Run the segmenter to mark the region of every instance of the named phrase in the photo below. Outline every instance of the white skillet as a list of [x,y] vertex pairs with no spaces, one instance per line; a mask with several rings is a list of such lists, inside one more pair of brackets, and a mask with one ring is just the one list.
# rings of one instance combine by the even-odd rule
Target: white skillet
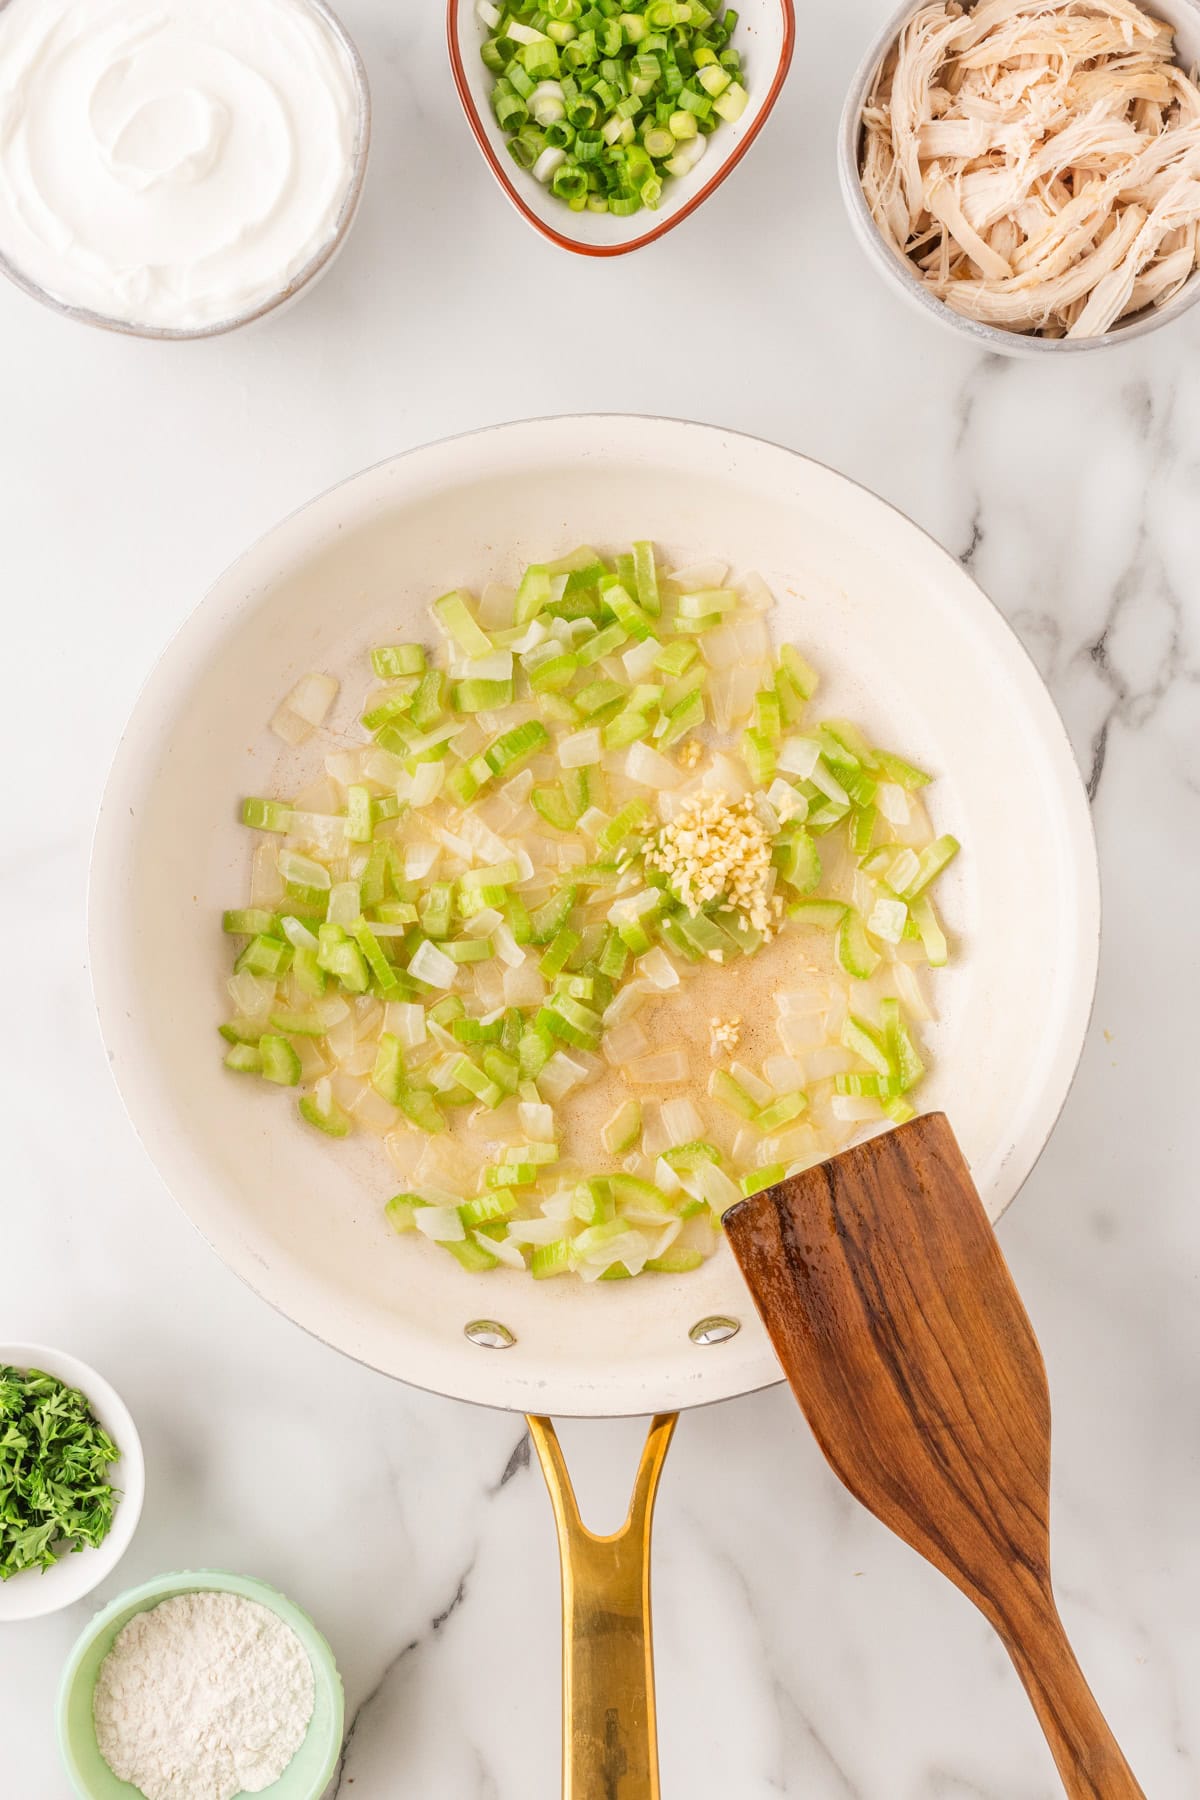
[[[599,415],[508,424],[424,447],[359,474],[281,523],[222,576],[168,648],[144,689],[117,754],[98,825],[91,876],[90,939],[96,1001],[112,1067],[132,1120],[164,1180],[217,1253],[266,1300],[334,1347],[400,1379],[450,1396],[539,1414],[610,1415],[661,1413],[745,1393],[781,1378],[732,1259],[723,1249],[700,1273],[586,1287],[569,1279],[540,1283],[507,1271],[472,1277],[434,1246],[392,1237],[380,1206],[394,1185],[382,1155],[322,1142],[277,1094],[226,1075],[217,1038],[228,958],[219,912],[244,900],[251,843],[237,819],[240,796],[269,791],[278,748],[265,723],[298,677],[310,669],[352,670],[367,644],[428,634],[427,601],[451,585],[477,586],[586,541],[606,550],[649,535],[673,563],[711,555],[764,576],[778,595],[777,636],[795,639],[824,674],[823,700],[937,773],[935,823],[964,842],[944,900],[963,954],[939,985],[943,1016],[932,1037],[937,1067],[921,1097],[950,1115],[992,1218],[1000,1215],[1033,1167],[1063,1104],[1081,1051],[1095,986],[1099,929],[1098,873],[1087,802],[1064,728],[1029,658],[1000,615],[952,557],[904,517],[844,477],[785,449],[731,432],[672,420]],[[481,1317],[500,1322],[514,1341],[502,1349],[470,1341],[463,1329]],[[694,1327],[717,1316],[741,1327],[723,1343],[694,1342]],[[643,1493],[646,1528],[663,1433]]]

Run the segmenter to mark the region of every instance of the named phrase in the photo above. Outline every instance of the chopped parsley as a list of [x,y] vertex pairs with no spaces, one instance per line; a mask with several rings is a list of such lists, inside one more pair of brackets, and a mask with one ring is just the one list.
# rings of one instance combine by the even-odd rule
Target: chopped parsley
[[63,1550],[78,1551],[99,1545],[111,1529],[117,1493],[106,1479],[108,1466],[119,1458],[119,1450],[95,1418],[85,1395],[40,1370],[21,1371],[0,1363],[0,1582],[28,1568],[52,1566]]

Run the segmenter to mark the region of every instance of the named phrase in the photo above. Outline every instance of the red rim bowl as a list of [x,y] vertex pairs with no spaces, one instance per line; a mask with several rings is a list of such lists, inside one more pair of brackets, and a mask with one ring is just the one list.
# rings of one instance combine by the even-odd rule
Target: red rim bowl
[[687,176],[671,180],[660,208],[623,218],[587,212],[576,214],[511,161],[505,137],[490,111],[489,96],[493,78],[478,54],[484,36],[474,0],[447,0],[447,33],[451,68],[460,100],[479,149],[505,195],[530,225],[551,243],[581,256],[610,257],[626,254],[660,239],[700,207],[744,157],[766,123],[787,77],[793,55],[796,23],[793,0],[742,0],[735,43],[745,56],[749,102],[741,119],[714,132],[702,162]]

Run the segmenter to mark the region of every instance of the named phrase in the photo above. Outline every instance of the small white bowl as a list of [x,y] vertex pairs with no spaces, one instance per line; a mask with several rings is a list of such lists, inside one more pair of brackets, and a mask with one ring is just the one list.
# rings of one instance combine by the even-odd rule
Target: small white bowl
[[88,1365],[70,1354],[43,1345],[0,1342],[0,1362],[22,1371],[37,1369],[83,1391],[95,1416],[120,1450],[120,1461],[110,1466],[110,1479],[120,1494],[110,1531],[99,1547],[61,1554],[53,1566],[43,1571],[27,1570],[0,1584],[0,1625],[43,1616],[65,1608],[88,1594],[115,1568],[132,1539],[140,1517],[144,1498],[145,1472],[141,1442],[129,1410],[111,1385]]
[[739,121],[724,124],[709,138],[707,153],[688,175],[665,182],[661,206],[625,217],[587,212],[575,213],[526,171],[519,170],[507,150],[507,138],[491,111],[490,96],[495,78],[480,59],[484,30],[476,12],[476,0],[448,0],[447,25],[451,69],[462,105],[479,148],[503,192],[530,225],[553,244],[580,255],[602,257],[620,256],[657,240],[691,214],[715,191],[741,160],[765,124],[787,76],[793,53],[796,27],[793,0],[741,0],[734,44],[744,56],[748,105]]
[[[987,351],[1017,357],[1059,356],[1108,349],[1131,342],[1176,320],[1200,298],[1200,270],[1195,270],[1176,296],[1162,308],[1145,310],[1102,335],[1078,339],[1045,339],[977,322],[959,314],[927,290],[913,270],[886,244],[869,211],[859,175],[862,112],[882,63],[906,24],[929,0],[905,0],[873,40],[855,73],[840,121],[838,153],[839,182],[853,231],[870,261],[888,285],[925,316]],[[1186,68],[1200,65],[1200,0],[1141,0],[1146,11],[1171,23],[1176,33],[1178,58]]]
[[[60,300],[28,276],[0,250],[0,273],[31,297],[67,319],[120,334],[158,341],[191,341],[225,335],[291,304],[330,268],[343,247],[356,214],[363,186],[370,143],[372,115],[370,88],[365,66],[355,43],[326,0],[300,0],[327,25],[348,60],[357,96],[357,120],[349,183],[331,235],[279,291],[250,310],[207,325],[180,329],[136,324]],[[0,0],[1,11],[8,0]]]

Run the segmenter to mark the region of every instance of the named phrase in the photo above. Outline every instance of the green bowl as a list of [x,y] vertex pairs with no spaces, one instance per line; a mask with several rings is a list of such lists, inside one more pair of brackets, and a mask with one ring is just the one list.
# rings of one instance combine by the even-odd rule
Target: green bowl
[[304,1741],[280,1779],[262,1791],[257,1800],[319,1800],[334,1773],[342,1746],[344,1726],[344,1691],[330,1647],[305,1613],[275,1589],[257,1580],[216,1570],[165,1574],[124,1593],[95,1615],[76,1643],[63,1672],[56,1705],[56,1727],[61,1756],[75,1794],[82,1800],[140,1800],[140,1790],[113,1775],[97,1747],[92,1714],[93,1689],[100,1667],[119,1631],[132,1617],[173,1596],[196,1591],[228,1591],[264,1605],[292,1628],[310,1657],[315,1681],[314,1711]]

